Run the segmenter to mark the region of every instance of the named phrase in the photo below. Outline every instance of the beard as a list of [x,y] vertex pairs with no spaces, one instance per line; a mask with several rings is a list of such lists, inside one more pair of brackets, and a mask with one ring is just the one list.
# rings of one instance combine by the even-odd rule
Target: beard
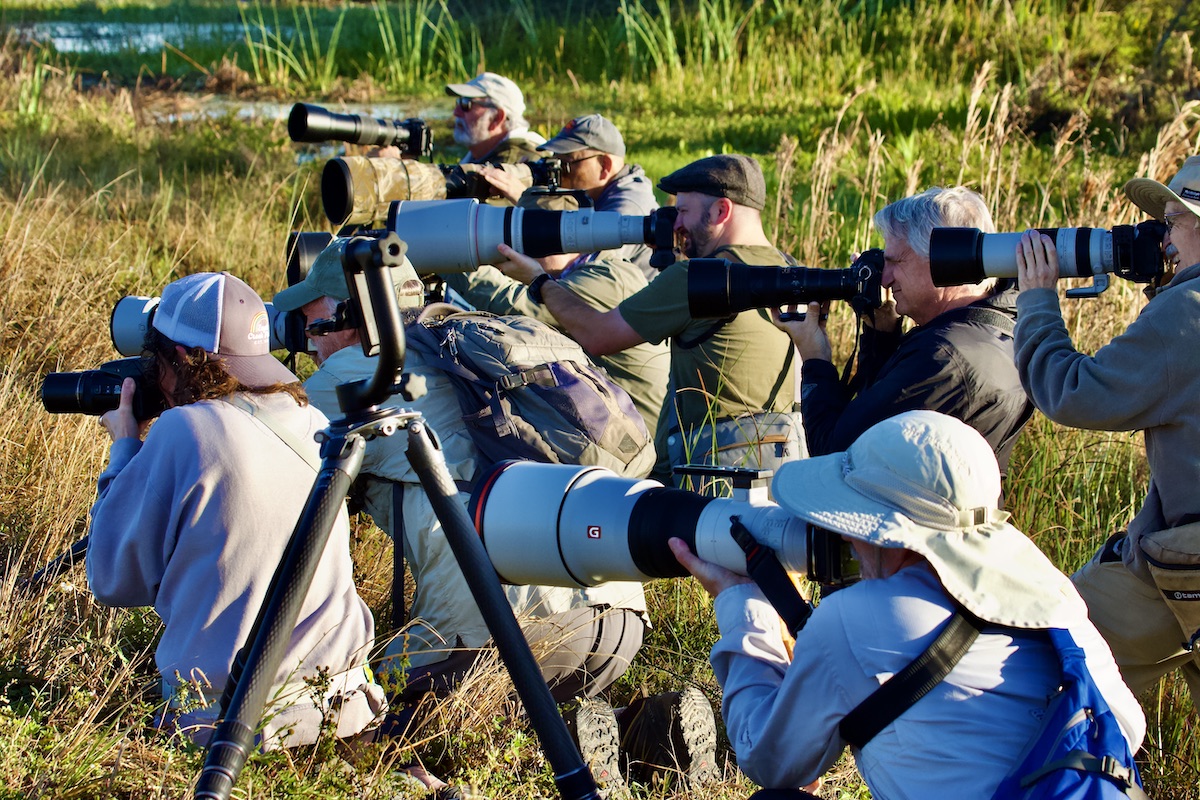
[[706,225],[697,229],[686,229],[683,233],[682,252],[688,258],[704,258],[711,252],[712,232]]
[[488,132],[490,117],[486,114],[478,114],[472,121],[466,117],[456,117],[453,134],[454,141],[459,145],[465,147],[472,147],[488,138]]

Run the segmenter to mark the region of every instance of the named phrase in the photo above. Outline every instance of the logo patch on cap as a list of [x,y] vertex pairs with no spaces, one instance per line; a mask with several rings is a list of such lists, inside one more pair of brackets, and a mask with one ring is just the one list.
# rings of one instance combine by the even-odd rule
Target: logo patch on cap
[[1194,201],[1200,201],[1200,190],[1190,189],[1185,188],[1180,190],[1179,195],[1181,198]]
[[269,319],[267,313],[264,311],[256,314],[251,322],[249,333],[247,335],[247,340],[253,342],[269,341],[270,335]]

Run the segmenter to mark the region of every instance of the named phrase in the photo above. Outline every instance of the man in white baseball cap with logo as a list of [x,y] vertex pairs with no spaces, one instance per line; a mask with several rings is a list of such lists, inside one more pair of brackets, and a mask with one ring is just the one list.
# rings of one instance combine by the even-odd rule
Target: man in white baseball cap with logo
[[[165,704],[158,721],[165,728],[204,742],[210,738],[235,653],[244,645],[321,464],[315,434],[327,426],[327,418],[310,405],[297,378],[270,354],[269,319],[263,302],[247,284],[225,272],[192,274],[165,287],[145,342],[147,369],[139,385],[130,377],[123,382],[119,407],[100,418],[113,440],[108,466],[98,479],[98,498],[92,508],[86,562],[89,585],[99,602],[118,607],[153,606],[165,626],[155,653]],[[356,592],[349,549],[349,522],[344,507],[339,513],[305,599],[274,684],[258,742],[265,748],[313,743],[330,724],[337,737],[354,736],[370,726],[383,712],[386,698],[364,665],[375,634],[371,611]],[[158,388],[168,405],[151,428],[133,415],[133,393]]]
[[1055,286],[1059,275],[1054,241],[1034,231],[1026,232],[1017,251],[1020,288],[1015,338],[1016,360],[1023,384],[1037,408],[1051,420],[1071,427],[1112,431],[1144,431],[1150,482],[1146,500],[1125,531],[1114,535],[1073,578],[1097,626],[1109,642],[1127,684],[1140,694],[1164,675],[1180,668],[1196,703],[1200,698],[1200,490],[1200,298],[1200,156],[1191,156],[1167,185],[1146,177],[1125,184],[1125,193],[1140,209],[1168,226],[1162,249],[1167,271],[1150,293],[1152,298],[1129,327],[1092,356],[1077,352],[1061,316]]
[[[724,691],[722,714],[741,770],[756,783],[778,791],[758,793],[755,798],[808,797],[792,787],[810,786],[837,762],[848,743],[874,798],[990,797],[1017,763],[1063,677],[1050,629],[1063,629],[1083,652],[1086,666],[1132,753],[1139,747],[1145,732],[1145,719],[1068,579],[997,508],[1002,480],[995,456],[985,439],[966,423],[934,411],[909,411],[873,425],[843,452],[784,463],[772,481],[773,494],[784,511],[852,547],[862,580],[824,597],[796,636],[791,657],[783,645],[779,616],[750,579],[696,557],[680,538],[668,542],[677,558],[712,595],[721,638],[710,653],[714,672]],[[856,741],[854,727],[842,724],[892,676],[905,671],[949,625],[974,616],[978,632],[949,671],[929,682],[930,690],[893,714],[876,702],[866,719],[875,725]]]

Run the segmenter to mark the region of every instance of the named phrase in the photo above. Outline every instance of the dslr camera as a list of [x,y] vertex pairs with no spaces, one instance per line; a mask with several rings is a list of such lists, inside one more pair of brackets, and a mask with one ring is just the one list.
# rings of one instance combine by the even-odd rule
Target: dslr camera
[[880,307],[882,300],[883,252],[877,248],[862,252],[850,267],[842,269],[822,269],[799,266],[754,266],[722,259],[701,258],[688,260],[688,292],[689,312],[693,318],[723,318],[754,308],[776,308],[789,305],[836,300],[848,301],[859,315]]
[[468,510],[493,565],[503,582],[519,585],[533,584],[588,588],[605,581],[640,581],[688,575],[666,544],[671,537],[683,539],[697,556],[743,575],[748,574],[747,551],[733,536],[734,521],[741,523],[759,545],[772,550],[785,570],[800,573],[830,589],[856,582],[859,568],[848,543],[841,536],[809,524],[766,499],[766,493],[736,492],[733,498],[714,498],[660,485],[656,480],[623,478],[605,468],[504,460],[480,476]]
[[[1107,288],[1109,274],[1140,283],[1152,283],[1161,278],[1166,270],[1162,246],[1167,226],[1156,220],[1148,220],[1133,226],[1117,226],[1110,230],[1094,228],[1046,228],[1039,231],[1055,240],[1060,277],[1092,278],[1092,285],[1068,290],[1067,297],[1097,296]],[[930,265],[932,280],[937,287],[979,283],[988,277],[1005,278],[1016,277],[1018,273],[1016,254],[1023,233],[985,233],[973,228],[933,228],[930,239]]]

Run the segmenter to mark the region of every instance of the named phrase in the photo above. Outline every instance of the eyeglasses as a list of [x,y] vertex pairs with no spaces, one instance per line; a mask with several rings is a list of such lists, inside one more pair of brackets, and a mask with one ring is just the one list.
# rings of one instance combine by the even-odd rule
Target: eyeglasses
[[1176,212],[1163,215],[1168,235],[1174,231],[1178,223],[1175,218],[1191,214],[1185,211],[1183,212]]
[[570,175],[575,164],[599,157],[604,154],[598,153],[573,160],[562,160],[562,171],[564,175]]
[[494,105],[481,98],[475,98],[459,97],[456,101],[456,107],[464,113],[469,113],[474,107],[489,108],[495,108]]

